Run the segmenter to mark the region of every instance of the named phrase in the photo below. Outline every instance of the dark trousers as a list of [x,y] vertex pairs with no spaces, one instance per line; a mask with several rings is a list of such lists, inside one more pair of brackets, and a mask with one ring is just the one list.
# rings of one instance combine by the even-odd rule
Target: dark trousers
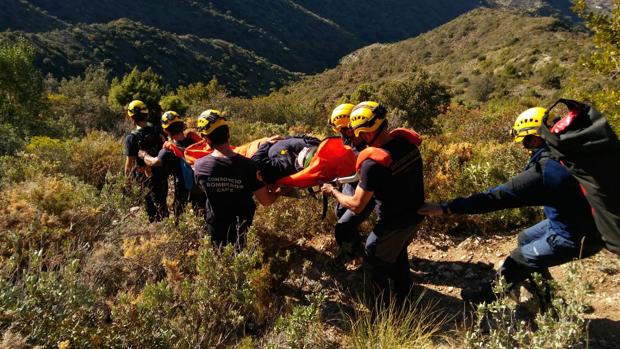
[[207,219],[206,230],[211,236],[213,244],[217,246],[222,246],[228,244],[233,244],[236,248],[239,251],[243,249],[246,243],[246,238],[247,232],[253,221],[253,213],[252,215],[243,217],[241,216],[225,217],[212,217],[211,219]]
[[499,271],[500,275],[504,276],[507,282],[516,286],[536,272],[540,273],[545,278],[550,278],[549,267],[560,265],[580,257],[588,257],[598,252],[602,247],[598,240],[586,237],[582,248],[580,236],[573,239],[568,239],[554,231],[550,226],[549,220],[543,220],[537,224],[522,231],[518,237],[518,246],[505,261]]
[[[349,244],[353,247],[360,243],[361,240],[359,232],[359,226],[373,211],[375,204],[374,200],[371,200],[363,211],[359,214],[354,213],[354,212],[339,205],[336,206],[336,214],[338,220],[335,226],[335,238],[338,245],[342,247],[345,244]],[[342,188],[342,192],[346,195],[353,196],[357,185],[354,183],[345,183]]]
[[174,213],[177,221],[180,216],[184,211],[188,203],[191,205],[197,216],[202,216],[205,206],[206,196],[196,185],[192,190],[188,191],[183,185],[182,183],[175,183],[174,204],[173,202]]
[[[412,283],[407,252],[407,247],[412,240],[417,223],[405,227],[394,229],[374,229],[380,233],[371,232],[366,241],[364,263],[367,287],[373,299],[381,299],[385,306],[393,298],[398,304],[402,304],[407,298],[411,289]],[[393,288],[389,286],[391,280]]]
[[168,183],[166,177],[162,175],[159,171],[154,171],[152,175],[148,177],[141,173],[136,173],[135,179],[142,185],[142,193],[144,196],[144,201],[147,214],[149,218],[149,222],[159,221],[168,216],[168,209],[166,200],[168,189]]

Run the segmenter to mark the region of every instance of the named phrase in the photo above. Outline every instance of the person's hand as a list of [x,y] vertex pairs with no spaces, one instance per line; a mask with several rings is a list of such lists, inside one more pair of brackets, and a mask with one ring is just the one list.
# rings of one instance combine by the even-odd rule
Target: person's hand
[[145,159],[143,158],[147,155],[146,151],[142,150],[139,150],[138,153],[138,157],[142,159]]
[[443,210],[440,204],[438,203],[427,203],[423,205],[418,209],[417,213],[421,215],[434,216],[439,216],[444,214]]
[[273,144],[274,143],[280,140],[285,139],[281,136],[279,135],[275,135],[271,137],[266,141]]
[[328,195],[333,195],[334,188],[333,185],[325,183],[325,184],[322,185],[321,189],[320,189],[323,194]]

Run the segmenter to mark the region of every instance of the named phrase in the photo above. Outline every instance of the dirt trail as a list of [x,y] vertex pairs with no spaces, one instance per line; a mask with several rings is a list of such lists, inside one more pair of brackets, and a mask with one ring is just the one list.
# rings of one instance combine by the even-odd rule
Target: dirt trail
[[[516,245],[516,233],[512,235],[484,237],[473,236],[466,238],[462,237],[438,236],[432,239],[426,238],[416,238],[408,248],[413,279],[417,285],[442,306],[454,314],[461,314],[464,306],[459,293],[464,286],[474,285],[486,278],[492,278],[494,268],[505,258]],[[584,268],[582,274],[583,281],[591,286],[592,292],[587,296],[587,301],[594,311],[586,316],[589,320],[589,348],[620,348],[620,269],[620,258],[607,251],[603,251],[583,261]],[[306,275],[310,279],[314,279],[331,292],[331,298],[344,301],[338,306],[342,307],[349,295],[361,286],[361,270],[354,262],[348,265],[349,270],[335,270],[332,260],[336,245],[332,237],[322,235],[313,237],[302,242],[303,248],[319,252],[320,258],[314,260],[312,271]],[[551,268],[552,276],[560,283],[564,280],[568,265]],[[339,308],[332,311],[338,312]]]

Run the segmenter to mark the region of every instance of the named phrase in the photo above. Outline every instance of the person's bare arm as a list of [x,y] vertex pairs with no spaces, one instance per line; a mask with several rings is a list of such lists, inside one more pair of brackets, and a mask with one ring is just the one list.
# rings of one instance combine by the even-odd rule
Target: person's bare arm
[[324,184],[320,190],[325,194],[330,194],[336,198],[341,205],[345,207],[358,214],[362,212],[366,207],[372,198],[374,192],[367,191],[363,189],[358,185],[353,196],[349,196],[342,193],[329,184]]
[[152,167],[161,166],[161,162],[159,158],[157,157],[153,157],[149,155],[145,151],[141,150],[140,150],[138,154],[138,156],[144,160],[145,164]]
[[126,158],[124,172],[126,177],[129,177],[135,168],[136,166],[136,161],[137,157],[135,156],[127,156]]

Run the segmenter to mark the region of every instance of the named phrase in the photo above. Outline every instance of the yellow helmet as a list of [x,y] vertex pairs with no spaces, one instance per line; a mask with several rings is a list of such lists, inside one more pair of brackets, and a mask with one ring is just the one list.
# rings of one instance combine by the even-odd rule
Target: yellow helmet
[[360,103],[353,108],[350,117],[350,126],[353,130],[356,137],[359,137],[360,132],[374,132],[378,130],[380,126],[384,123],[387,112],[386,108],[374,101],[366,101]]
[[349,126],[349,120],[351,112],[356,105],[349,103],[344,103],[346,104],[341,104],[334,109],[330,117],[329,123],[332,127],[335,132],[340,132],[341,129]]
[[168,111],[163,114],[161,118],[162,124],[163,129],[166,129],[171,125],[175,123],[181,122],[182,123],[183,121],[179,115],[174,111]]
[[525,136],[530,135],[540,136],[539,130],[542,125],[543,118],[546,112],[546,109],[541,107],[535,107],[526,110],[519,115],[515,121],[514,125],[511,131],[511,135],[514,137],[514,142],[522,142]]
[[148,114],[148,108],[145,103],[139,100],[134,100],[128,105],[127,109],[128,117],[132,118],[137,114]]
[[221,126],[227,125],[226,119],[222,116],[222,112],[216,110],[210,109],[201,113],[197,120],[197,125],[198,129],[203,136],[207,136],[216,129]]

